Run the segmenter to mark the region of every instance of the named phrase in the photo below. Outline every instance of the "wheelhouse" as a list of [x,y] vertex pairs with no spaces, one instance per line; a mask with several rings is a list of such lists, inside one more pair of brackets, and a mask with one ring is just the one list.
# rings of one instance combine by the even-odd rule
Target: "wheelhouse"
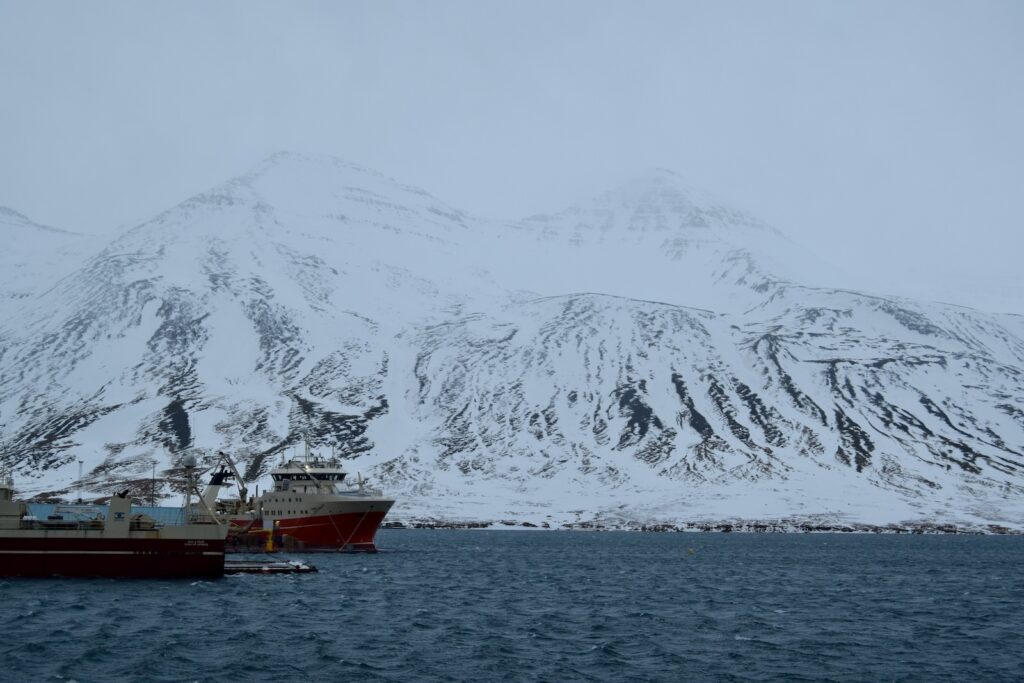
[[273,492],[315,493],[336,493],[338,484],[344,481],[347,475],[337,460],[323,460],[319,459],[301,460],[292,459],[270,472],[274,483]]

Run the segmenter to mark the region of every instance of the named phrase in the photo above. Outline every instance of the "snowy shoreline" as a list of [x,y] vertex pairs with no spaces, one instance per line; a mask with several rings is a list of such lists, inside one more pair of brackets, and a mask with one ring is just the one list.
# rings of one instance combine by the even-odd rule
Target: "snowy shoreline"
[[771,521],[689,522],[678,524],[651,524],[625,525],[582,522],[561,524],[503,521],[458,521],[430,519],[389,520],[382,525],[382,529],[504,530],[609,532],[622,531],[645,533],[778,533],[795,534],[818,533],[918,535],[996,535],[1019,536],[1024,535],[1024,530],[994,524],[975,526],[925,522],[901,524],[876,525],[859,523],[836,524],[803,523],[795,521]]

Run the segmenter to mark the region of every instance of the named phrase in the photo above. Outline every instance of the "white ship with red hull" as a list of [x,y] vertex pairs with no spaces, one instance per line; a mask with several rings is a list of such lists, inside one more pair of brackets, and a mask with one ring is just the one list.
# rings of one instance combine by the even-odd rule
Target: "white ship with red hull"
[[[282,463],[271,471],[274,486],[271,490],[244,503],[245,514],[230,514],[230,505],[226,508],[230,524],[227,551],[248,552],[264,546],[305,551],[327,551],[374,552],[376,532],[395,501],[376,489],[368,487],[360,480],[355,488],[346,487],[346,473],[336,458],[325,459],[308,453],[303,459],[295,458]],[[209,503],[216,498],[217,487],[211,486],[207,493]],[[232,476],[224,470],[219,474]]]
[[13,483],[9,476],[0,476],[0,576],[46,577],[51,576],[82,577],[218,577],[224,574],[226,525],[216,523],[210,515],[205,523],[160,526],[144,515],[131,513],[131,503],[126,491],[111,498],[104,518],[73,516],[39,520],[29,515],[26,503],[14,500]]

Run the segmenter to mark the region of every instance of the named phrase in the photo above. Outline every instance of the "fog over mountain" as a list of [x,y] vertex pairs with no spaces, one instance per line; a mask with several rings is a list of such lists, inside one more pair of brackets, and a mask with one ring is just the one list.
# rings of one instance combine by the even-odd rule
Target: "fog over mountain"
[[834,268],[755,216],[689,186],[669,170],[653,169],[585,204],[509,222],[475,216],[414,187],[335,157],[279,153],[252,169],[113,237],[105,245],[33,223],[13,210],[0,212],[0,230],[19,231],[18,249],[5,251],[0,293],[0,415],[5,463],[15,469],[21,490],[41,496],[103,495],[124,484],[147,496],[154,465],[161,479],[192,444],[203,455],[225,447],[238,455],[248,479],[259,480],[280,455],[307,441],[349,458],[349,465],[399,497],[397,518],[625,524],[793,518],[839,524],[929,522],[1024,528],[1024,317],[829,287]]
[[100,11],[84,2],[0,2],[0,89],[8,106],[0,108],[0,202],[40,223],[79,233],[113,235],[254,165],[280,148],[351,158],[422,188],[467,212],[496,218],[556,212],[623,183],[633,171],[663,166],[747,209],[839,268],[824,285],[956,303],[985,310],[1024,314],[1024,284],[1018,263],[1024,244],[1017,201],[1024,172],[1024,4],[1010,0],[825,3],[812,0],[706,2],[585,0],[515,3],[487,0],[340,2],[307,0],[299,6],[264,0],[109,3]]
[[0,296],[10,299],[28,298],[37,293],[39,288],[53,285],[53,276],[71,270],[94,243],[88,236],[36,223],[12,208],[0,206],[0,243],[3,247],[0,251]]

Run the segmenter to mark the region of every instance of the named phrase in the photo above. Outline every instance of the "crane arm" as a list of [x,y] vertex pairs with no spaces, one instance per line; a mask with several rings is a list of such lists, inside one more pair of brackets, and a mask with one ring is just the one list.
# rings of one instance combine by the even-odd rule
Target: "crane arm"
[[239,498],[243,504],[248,504],[248,491],[243,478],[232,459],[225,451],[218,451],[218,454],[223,462],[230,468],[237,482],[239,493]]

